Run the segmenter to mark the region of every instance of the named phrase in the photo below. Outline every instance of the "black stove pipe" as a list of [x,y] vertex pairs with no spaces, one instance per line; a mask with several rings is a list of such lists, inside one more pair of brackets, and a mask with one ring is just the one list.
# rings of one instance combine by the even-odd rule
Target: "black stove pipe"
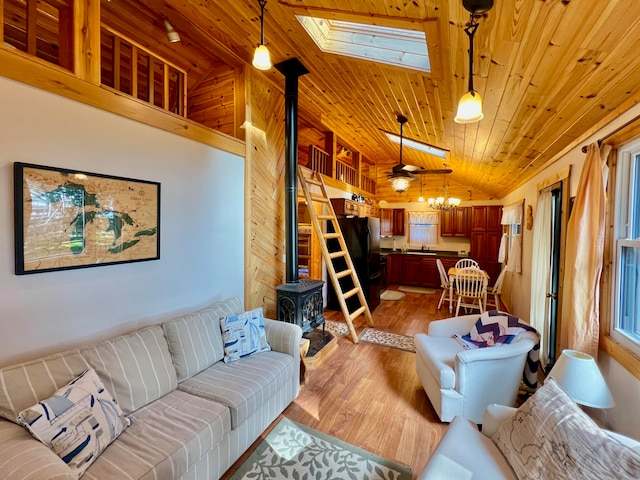
[[286,267],[286,283],[298,283],[298,240],[297,217],[297,177],[298,151],[298,78],[309,72],[296,57],[277,64],[274,67],[285,76],[285,245]]

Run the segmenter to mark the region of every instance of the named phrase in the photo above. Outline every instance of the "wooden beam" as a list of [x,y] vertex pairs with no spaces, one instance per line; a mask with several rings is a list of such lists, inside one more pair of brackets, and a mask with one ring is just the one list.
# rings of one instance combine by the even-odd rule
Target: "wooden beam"
[[77,77],[96,85],[100,85],[100,0],[74,0],[74,43],[74,71]]

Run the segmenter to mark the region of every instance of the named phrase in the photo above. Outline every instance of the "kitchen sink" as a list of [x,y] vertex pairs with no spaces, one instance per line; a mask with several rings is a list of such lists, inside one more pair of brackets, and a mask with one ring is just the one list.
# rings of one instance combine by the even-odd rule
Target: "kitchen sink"
[[436,256],[439,254],[436,252],[428,252],[419,251],[421,252],[413,251],[409,251],[411,252],[407,252],[407,254],[412,255],[432,256]]

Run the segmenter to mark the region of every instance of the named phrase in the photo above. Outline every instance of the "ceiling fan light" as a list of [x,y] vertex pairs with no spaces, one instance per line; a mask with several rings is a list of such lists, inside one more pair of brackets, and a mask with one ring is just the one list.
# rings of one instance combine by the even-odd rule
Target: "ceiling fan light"
[[266,45],[261,44],[255,50],[253,59],[252,63],[254,67],[260,70],[269,70],[272,66],[270,57],[270,53]]
[[418,198],[418,202],[424,202],[425,200],[423,196],[419,196]]
[[459,102],[456,116],[453,121],[461,124],[472,123],[480,121],[484,116],[482,110],[482,101],[479,93],[473,90],[469,90],[461,98]]
[[403,193],[404,192],[409,188],[410,184],[410,179],[405,177],[396,177],[391,180],[391,186],[394,191],[399,193]]

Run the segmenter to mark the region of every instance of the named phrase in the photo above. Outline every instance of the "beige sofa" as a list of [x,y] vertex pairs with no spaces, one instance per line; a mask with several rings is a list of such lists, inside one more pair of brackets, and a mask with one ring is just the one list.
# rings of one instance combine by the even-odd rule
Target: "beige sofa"
[[19,412],[49,397],[89,367],[94,368],[107,390],[111,392],[131,424],[91,465],[82,478],[103,480],[111,478],[144,479],[217,479],[224,473],[296,397],[299,390],[299,358],[300,328],[291,324],[265,319],[265,329],[271,349],[228,364],[222,361],[224,354],[219,317],[241,313],[243,309],[239,298],[229,298],[192,313],[109,340],[21,364],[0,369],[0,479],[71,479],[76,477],[66,464],[46,446],[33,438],[16,420]]

